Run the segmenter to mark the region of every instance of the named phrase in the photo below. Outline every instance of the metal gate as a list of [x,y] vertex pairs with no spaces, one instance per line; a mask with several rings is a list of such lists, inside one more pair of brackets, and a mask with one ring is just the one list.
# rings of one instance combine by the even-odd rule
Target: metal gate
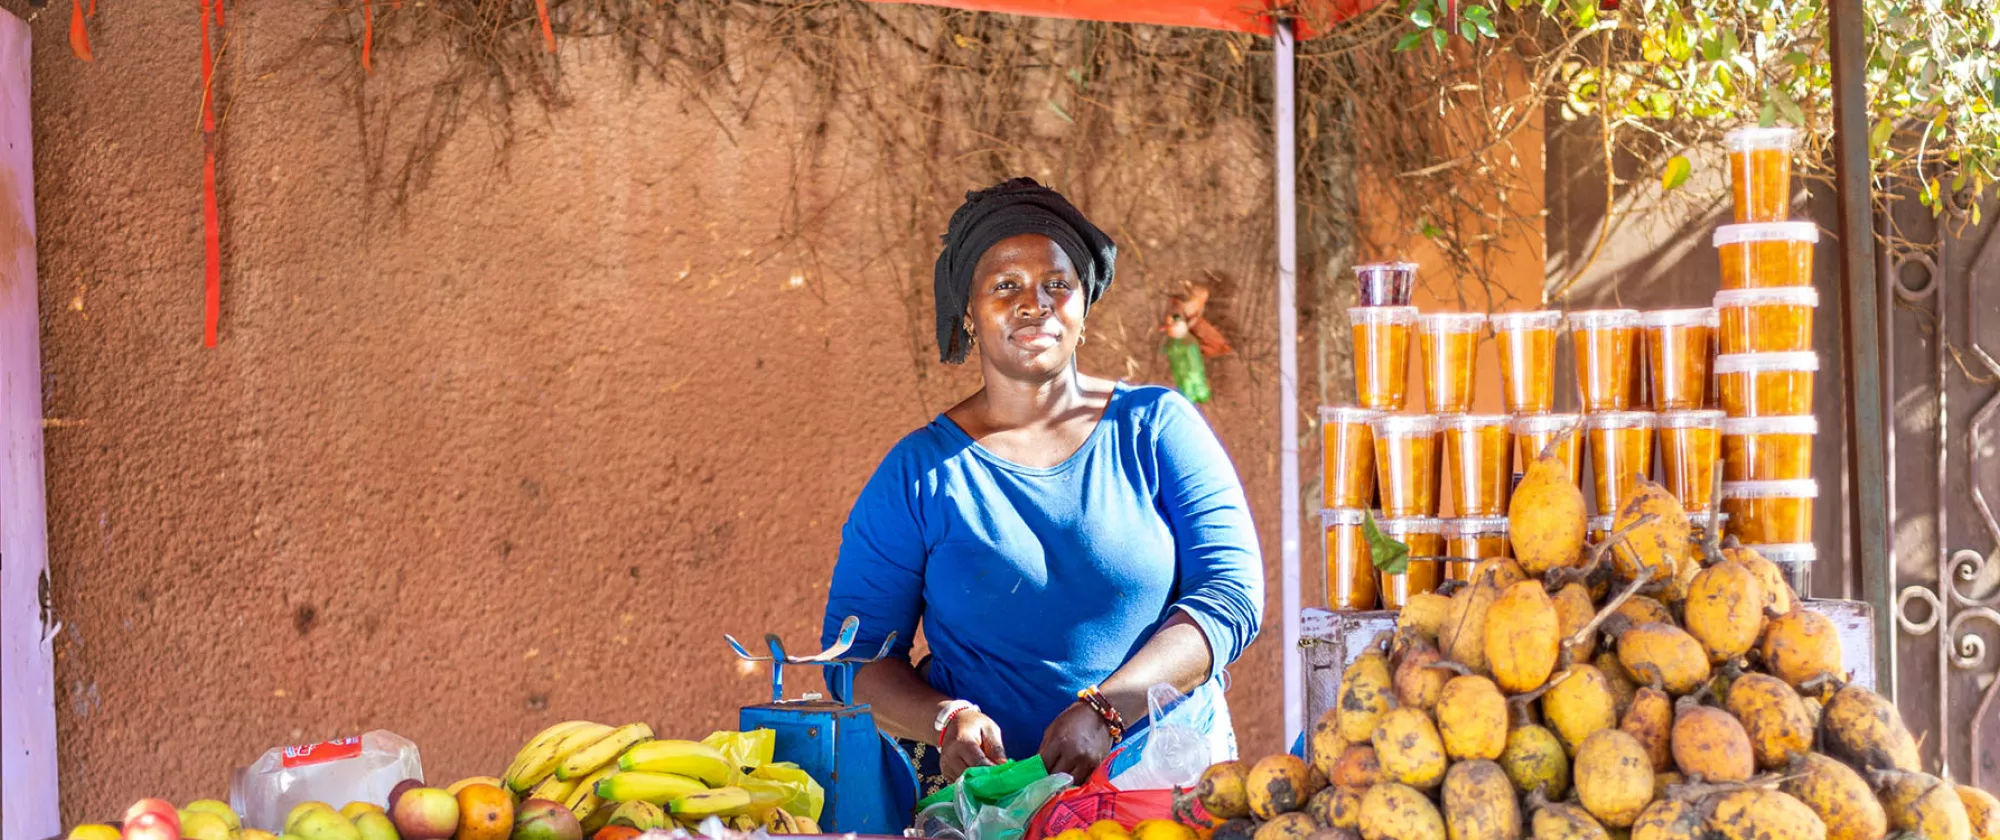
[[[1942,214],[1920,205],[1912,189],[1881,218],[1878,279],[1881,284],[1884,387],[1888,401],[1886,423],[1895,625],[1893,680],[1897,704],[1914,732],[1929,734],[1923,745],[1926,766],[1938,766],[1953,779],[1991,790],[2000,789],[2000,679],[2000,484],[2000,235],[1994,232],[1995,205],[1981,207],[1984,224],[1973,224],[1974,213],[1963,197],[1945,194]],[[1847,476],[1849,482],[1876,480],[1868,476]]]

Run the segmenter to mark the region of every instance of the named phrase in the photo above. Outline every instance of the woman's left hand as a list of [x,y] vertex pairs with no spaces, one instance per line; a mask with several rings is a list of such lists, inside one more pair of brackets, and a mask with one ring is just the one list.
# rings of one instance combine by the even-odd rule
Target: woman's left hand
[[1102,762],[1113,746],[1108,725],[1089,705],[1079,701],[1060,714],[1045,731],[1039,753],[1049,773],[1068,773],[1076,784],[1081,784]]

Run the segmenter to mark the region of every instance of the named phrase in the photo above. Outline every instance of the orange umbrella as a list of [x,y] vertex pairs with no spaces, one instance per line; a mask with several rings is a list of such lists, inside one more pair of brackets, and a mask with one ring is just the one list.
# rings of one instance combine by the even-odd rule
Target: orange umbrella
[[1324,33],[1329,27],[1371,9],[1380,0],[1297,0],[1293,2],[1274,2],[1270,0],[878,0],[878,2],[915,3],[970,10],[1055,18],[1205,28],[1272,36],[1274,21],[1281,17],[1293,20],[1295,35],[1304,40]]

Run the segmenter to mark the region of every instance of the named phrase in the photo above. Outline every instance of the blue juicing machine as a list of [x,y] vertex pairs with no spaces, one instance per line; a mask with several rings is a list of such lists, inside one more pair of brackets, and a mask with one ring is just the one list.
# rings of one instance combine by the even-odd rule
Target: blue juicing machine
[[[832,645],[814,655],[790,657],[776,633],[764,637],[770,655],[754,655],[734,638],[724,634],[735,654],[745,661],[771,663],[771,702],[740,709],[738,730],[770,729],[776,732],[774,760],[794,763],[825,787],[825,803],[820,823],[824,833],[900,836],[911,823],[917,799],[917,774],[903,750],[876,728],[869,705],[854,703],[852,689],[855,670],[888,654],[897,636],[892,631],[872,657],[848,657],[860,627],[857,617],[847,617]],[[810,691],[793,700],[784,698],[784,666],[821,667],[832,699]]]

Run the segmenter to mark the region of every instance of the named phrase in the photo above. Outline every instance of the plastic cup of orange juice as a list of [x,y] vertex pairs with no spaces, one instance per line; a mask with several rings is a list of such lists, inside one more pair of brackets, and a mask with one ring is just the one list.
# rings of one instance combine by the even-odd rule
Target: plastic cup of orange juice
[[1386,519],[1437,515],[1441,475],[1438,419],[1431,415],[1385,415],[1372,422],[1375,447],[1380,505]]
[[1378,584],[1384,609],[1401,609],[1411,594],[1435,591],[1442,579],[1442,562],[1436,559],[1444,553],[1440,521],[1430,516],[1382,519],[1377,525],[1384,535],[1402,542],[1410,548],[1410,559],[1405,573],[1392,575],[1378,570]]
[[1325,533],[1325,563],[1327,606],[1335,610],[1373,610],[1378,604],[1377,576],[1365,537],[1363,523],[1368,511],[1354,508],[1321,509],[1321,517]]
[[1417,267],[1416,263],[1402,262],[1358,264],[1353,269],[1356,275],[1359,305],[1374,307],[1401,307],[1411,305]]
[[1721,450],[1725,481],[1760,481],[1808,479],[1812,477],[1812,451],[1819,423],[1813,415],[1735,418],[1725,420],[1722,425]]
[[1640,320],[1650,375],[1652,406],[1656,412],[1694,410],[1706,407],[1712,362],[1716,352],[1715,334],[1718,318],[1715,310],[1704,308],[1653,311],[1641,313]]
[[1722,510],[1730,516],[1725,530],[1745,544],[1782,543],[1812,543],[1813,503],[1818,494],[1818,483],[1810,479],[1798,480],[1727,482],[1723,484]]
[[1554,410],[1556,341],[1562,322],[1562,313],[1553,311],[1496,313],[1487,319],[1494,331],[1499,355],[1505,411],[1511,414],[1544,414]]
[[1812,567],[1817,559],[1817,549],[1813,543],[1793,543],[1789,544],[1764,544],[1747,546],[1777,566],[1795,593],[1803,597],[1811,597],[1810,585]]
[[1478,343],[1487,318],[1481,313],[1421,313],[1417,319],[1417,336],[1421,359],[1427,408],[1433,413],[1454,414],[1469,412],[1472,408]]
[[1446,562],[1445,575],[1449,580],[1472,581],[1475,565],[1481,561],[1512,556],[1508,539],[1509,519],[1505,516],[1485,516],[1481,517],[1465,517],[1443,520],[1441,526],[1446,555],[1451,558]]
[[1732,417],[1758,417],[1807,415],[1812,414],[1815,376],[1819,366],[1819,358],[1815,352],[1720,354],[1715,363],[1722,409]]
[[1597,514],[1615,515],[1638,478],[1651,476],[1654,432],[1657,416],[1650,412],[1604,412],[1585,416],[1587,444],[1592,464]]
[[1772,287],[1726,290],[1716,293],[1714,304],[1719,316],[1719,345],[1721,353],[1782,352],[1808,351],[1813,349],[1812,339],[1814,316],[1819,299],[1818,291],[1811,287]]
[[1461,517],[1506,515],[1513,474],[1512,419],[1505,415],[1452,415],[1441,417],[1439,423],[1442,430],[1444,483]]
[[1585,413],[1626,411],[1631,409],[1635,383],[1634,374],[1639,351],[1638,336],[1640,316],[1634,309],[1577,311],[1568,316],[1581,405]]
[[1711,409],[1660,413],[1657,418],[1658,441],[1664,486],[1687,510],[1709,508],[1714,490],[1714,481],[1721,450],[1720,437],[1725,414]]
[[1728,517],[1718,511],[1711,516],[1710,510],[1688,510],[1687,515],[1690,523],[1691,535],[1698,543],[1700,539],[1705,537],[1713,528],[1720,527],[1717,523],[1726,523]]
[[1352,327],[1357,401],[1364,408],[1399,411],[1405,406],[1411,337],[1417,314],[1415,307],[1355,307],[1348,310]]
[[1586,542],[1593,545],[1601,543],[1608,538],[1613,525],[1614,517],[1607,515],[1594,515],[1586,518]]
[[1372,505],[1376,479],[1372,424],[1383,412],[1362,408],[1324,406],[1319,409],[1323,447],[1322,484],[1325,505],[1335,508],[1366,508]]
[[1782,221],[1788,218],[1792,194],[1790,183],[1793,150],[1798,138],[1798,130],[1786,126],[1738,128],[1723,135],[1728,157],[1734,202],[1734,219],[1738,222]]
[[1812,282],[1813,250],[1820,237],[1818,227],[1810,221],[1730,224],[1718,228],[1711,237],[1720,261],[1722,290],[1754,288],[1811,286]]
[[1512,428],[1516,449],[1514,465],[1517,477],[1524,477],[1530,464],[1557,438],[1565,431],[1576,428],[1557,448],[1555,453],[1567,466],[1571,480],[1580,487],[1584,430],[1580,428],[1581,416],[1576,414],[1538,414],[1515,417]]

